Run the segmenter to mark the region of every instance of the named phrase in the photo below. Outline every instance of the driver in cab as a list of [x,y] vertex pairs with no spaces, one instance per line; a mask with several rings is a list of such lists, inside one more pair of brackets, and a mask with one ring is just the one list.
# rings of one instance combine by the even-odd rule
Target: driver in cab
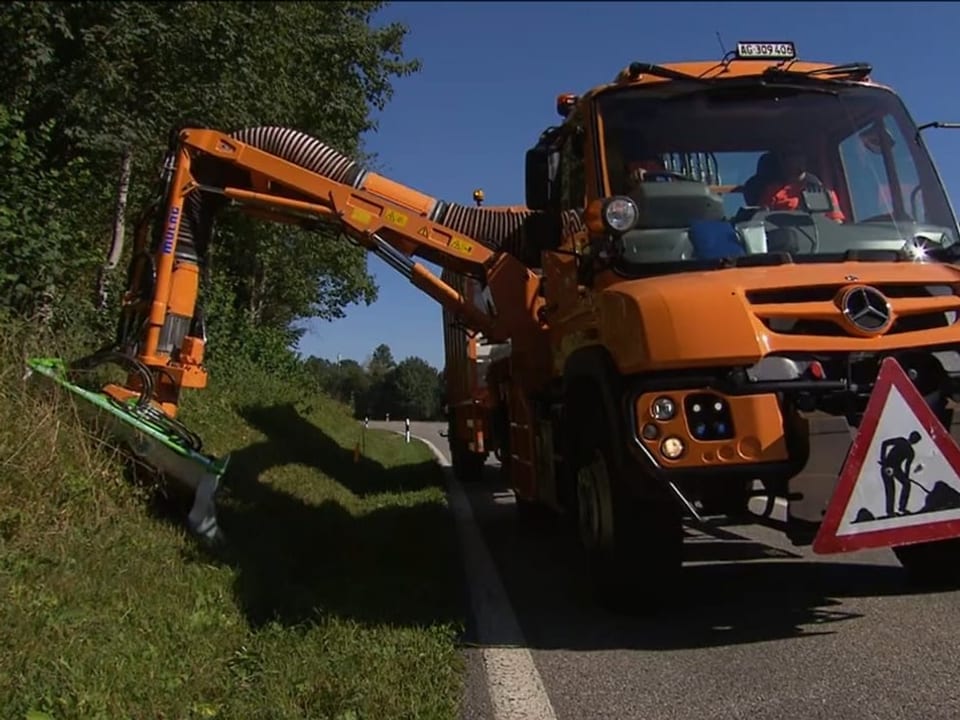
[[636,184],[647,181],[647,174],[654,176],[667,171],[661,159],[654,154],[650,153],[646,153],[639,157],[627,162],[628,186],[633,188]]
[[759,205],[768,209],[790,211],[801,209],[803,202],[803,191],[808,190],[819,190],[827,193],[833,209],[825,213],[826,217],[841,223],[845,221],[845,216],[840,207],[838,198],[834,190],[825,188],[816,177],[807,171],[806,155],[796,148],[778,152],[776,156],[779,171],[777,178],[766,185],[760,196]]

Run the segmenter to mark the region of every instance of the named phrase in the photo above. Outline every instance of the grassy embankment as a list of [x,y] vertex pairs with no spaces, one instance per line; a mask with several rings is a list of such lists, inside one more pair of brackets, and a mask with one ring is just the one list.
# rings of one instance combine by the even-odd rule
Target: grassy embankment
[[77,425],[72,401],[61,393],[25,392],[22,376],[23,337],[6,328],[0,348],[0,604],[0,717],[23,718],[30,709],[60,718],[455,718],[462,679],[456,636],[462,624],[453,523],[446,512],[440,472],[427,448],[387,433],[367,431],[365,459],[354,465],[352,449],[360,431],[343,406],[284,381],[253,373],[241,378],[214,377],[207,391],[188,393],[182,418],[203,437],[208,451],[234,453],[219,501],[219,518],[230,545],[214,557],[184,533],[183,508],[157,498],[156,492],[125,480],[116,456]]

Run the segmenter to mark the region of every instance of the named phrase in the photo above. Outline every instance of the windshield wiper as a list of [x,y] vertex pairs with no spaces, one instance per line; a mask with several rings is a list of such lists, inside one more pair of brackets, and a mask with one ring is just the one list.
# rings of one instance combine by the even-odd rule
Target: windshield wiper
[[820,76],[842,75],[851,76],[857,80],[864,80],[872,71],[872,66],[867,63],[857,62],[837,65],[824,68],[817,68],[805,71],[794,71],[786,67],[770,67],[763,72],[764,76],[776,77],[813,78]]
[[644,62],[634,62],[629,65],[629,72],[631,76],[635,77],[643,74],[647,74],[666,79],[682,81],[691,81],[703,84],[709,84],[709,80],[658,65]]
[[817,84],[810,84],[799,82],[791,82],[751,79],[753,80],[735,81],[728,80],[711,82],[705,87],[699,87],[674,94],[664,99],[668,101],[681,100],[696,95],[714,96],[728,94],[760,94],[766,91],[777,90],[788,90],[803,93],[827,94],[838,98],[840,93],[835,89]]

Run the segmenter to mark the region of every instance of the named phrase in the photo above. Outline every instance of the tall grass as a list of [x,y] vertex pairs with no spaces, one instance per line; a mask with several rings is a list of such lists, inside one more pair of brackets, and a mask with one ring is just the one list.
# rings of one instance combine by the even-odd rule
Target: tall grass
[[361,430],[344,407],[294,381],[249,369],[241,376],[215,375],[208,390],[187,395],[182,418],[206,439],[208,451],[234,454],[219,501],[219,515],[229,544],[214,556],[184,532],[182,504],[164,499],[155,486],[133,484],[101,428],[82,420],[74,398],[45,384],[23,380],[23,358],[30,354],[77,356],[77,338],[37,338],[24,326],[3,322],[0,343],[0,608],[0,716],[15,718],[34,710],[59,718],[455,718],[462,679],[456,640],[463,623],[453,529],[445,505],[440,472],[426,448],[386,433],[368,433],[359,463],[353,455]]

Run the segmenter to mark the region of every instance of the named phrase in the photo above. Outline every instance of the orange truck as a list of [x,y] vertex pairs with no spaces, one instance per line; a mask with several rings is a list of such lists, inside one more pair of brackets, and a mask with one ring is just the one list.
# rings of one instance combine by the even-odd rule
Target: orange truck
[[[899,362],[948,429],[960,374],[959,224],[916,125],[896,92],[873,81],[869,65],[801,62],[791,43],[743,43],[720,61],[630,64],[604,85],[558,98],[560,123],[545,130],[527,154],[524,210],[465,206],[440,200],[370,171],[316,138],[286,127],[255,127],[228,133],[206,128],[181,128],[171,146],[162,201],[137,247],[118,336],[101,360],[122,356],[133,368],[128,381],[100,388],[116,402],[172,420],[181,389],[205,386],[204,341],[198,322],[198,272],[211,242],[209,216],[228,204],[269,220],[340,229],[444,307],[452,446],[460,472],[469,475],[485,453],[496,452],[521,509],[536,505],[570,518],[599,598],[638,605],[670,595],[681,577],[684,522],[706,522],[712,514],[743,514],[754,492],[786,503],[785,533],[798,545],[812,542],[836,487],[839,471],[886,358]],[[939,572],[956,563],[955,537],[923,543],[889,543],[905,566]],[[428,271],[418,257],[444,268],[441,278]],[[484,341],[465,341],[465,327]]]

